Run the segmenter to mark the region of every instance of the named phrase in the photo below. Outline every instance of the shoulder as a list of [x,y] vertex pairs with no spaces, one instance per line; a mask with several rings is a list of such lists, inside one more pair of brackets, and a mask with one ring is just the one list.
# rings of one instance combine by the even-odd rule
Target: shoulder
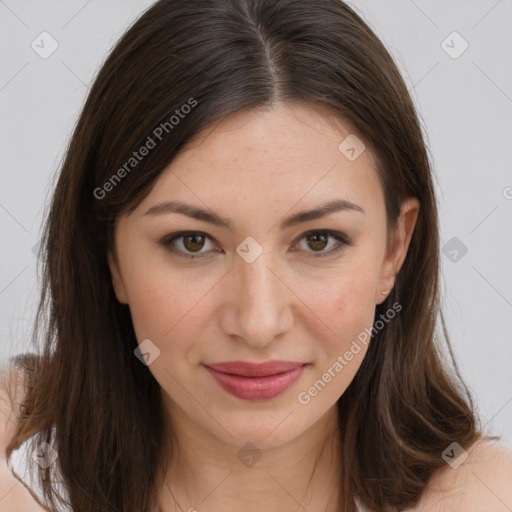
[[0,367],[0,512],[9,512],[15,510],[22,512],[39,512],[43,510],[37,503],[24,486],[12,473],[7,463],[6,456],[6,449],[15,434],[16,426],[16,417],[19,412],[19,405],[23,398],[25,389],[25,372],[18,364]]
[[461,451],[462,456],[452,451],[447,456],[460,456],[460,460],[465,460],[459,465],[455,463],[444,467],[433,475],[414,511],[419,512],[479,512],[483,510],[487,512],[506,512],[512,510],[512,447],[496,441],[479,440],[470,447],[467,452]]
[[16,427],[16,417],[20,412],[19,408],[25,394],[25,372],[22,367],[16,364],[12,364],[7,366],[3,365],[0,369],[0,447],[1,449],[0,458],[5,458],[5,450],[15,433]]

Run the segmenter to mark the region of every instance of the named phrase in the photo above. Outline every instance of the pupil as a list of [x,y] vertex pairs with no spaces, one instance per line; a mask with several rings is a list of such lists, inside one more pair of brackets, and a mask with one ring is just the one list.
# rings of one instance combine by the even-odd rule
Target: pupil
[[[314,238],[319,239],[322,241],[318,242],[319,241],[313,242],[312,246],[310,243],[310,247],[315,250],[320,250],[324,248],[325,248],[326,239],[327,239],[326,235],[318,234],[317,234],[310,235],[310,239]],[[318,243],[319,244],[321,245],[319,247]]]
[[[192,250],[192,251],[201,249],[203,244],[204,244],[204,240],[202,236],[200,235],[186,235],[184,241],[185,239],[185,247],[190,250]],[[199,245],[199,247],[190,247],[187,243],[191,238],[193,240],[192,245],[200,244]],[[199,242],[196,241],[201,239],[203,239],[203,243]]]

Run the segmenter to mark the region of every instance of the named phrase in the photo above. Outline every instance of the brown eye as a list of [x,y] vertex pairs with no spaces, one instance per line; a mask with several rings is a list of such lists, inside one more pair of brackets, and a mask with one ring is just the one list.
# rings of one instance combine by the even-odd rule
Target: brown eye
[[199,251],[204,246],[205,238],[202,234],[191,234],[183,236],[183,244],[186,249],[192,252]]
[[[215,245],[211,238],[204,233],[200,232],[179,232],[172,235],[164,237],[160,242],[166,249],[175,254],[187,258],[201,257],[206,256],[214,250],[215,250]],[[209,249],[208,244],[209,243],[211,247]]]
[[321,233],[311,233],[306,238],[308,241],[308,246],[312,249],[316,251],[320,251],[324,249],[327,245],[329,236]]
[[[343,234],[335,231],[325,230],[321,230],[317,231],[311,231],[302,235],[297,245],[312,257],[319,257],[333,255],[345,247],[343,246],[351,246],[352,242]],[[303,247],[300,247],[304,240],[305,243]]]
[[[164,237],[160,242],[166,249],[180,257],[189,258],[207,257],[212,255],[213,252],[219,252],[219,248],[215,243],[211,237],[201,232],[178,232]],[[300,237],[298,246],[305,241],[305,247],[299,247],[304,252],[309,253],[310,256],[316,257],[329,256],[335,254],[346,246],[351,246],[352,242],[343,234],[335,231],[325,230],[307,232]],[[208,250],[208,243],[212,244]],[[178,240],[182,241],[178,245]]]

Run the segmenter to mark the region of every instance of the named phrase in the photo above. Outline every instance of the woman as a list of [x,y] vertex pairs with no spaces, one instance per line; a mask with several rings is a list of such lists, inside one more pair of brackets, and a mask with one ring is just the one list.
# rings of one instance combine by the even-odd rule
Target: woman
[[[480,430],[471,399],[460,377],[448,371],[435,327],[439,309],[438,217],[430,166],[418,119],[405,85],[391,57],[361,18],[340,0],[166,0],[155,3],[122,37],[98,73],[72,137],[49,212],[43,242],[43,289],[34,340],[45,339],[40,357],[21,357],[5,376],[4,411],[9,417],[2,437],[7,457],[30,438],[44,496],[51,508],[67,505],[74,511],[155,511],[307,510],[311,511],[476,510],[500,511],[512,506],[512,451]],[[44,312],[49,312],[47,328],[38,334]]]

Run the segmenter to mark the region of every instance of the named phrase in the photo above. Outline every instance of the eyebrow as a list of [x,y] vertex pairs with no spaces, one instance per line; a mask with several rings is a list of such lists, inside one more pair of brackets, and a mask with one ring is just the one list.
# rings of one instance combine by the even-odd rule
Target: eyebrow
[[[167,201],[158,203],[150,208],[144,215],[160,215],[172,213],[180,213],[195,219],[207,222],[220,227],[224,227],[231,230],[233,226],[230,220],[213,212],[175,200],[173,201]],[[285,229],[308,221],[315,220],[339,211],[356,211],[364,214],[364,210],[358,204],[342,199],[338,199],[326,203],[312,210],[305,210],[287,217],[281,221],[280,228]]]

